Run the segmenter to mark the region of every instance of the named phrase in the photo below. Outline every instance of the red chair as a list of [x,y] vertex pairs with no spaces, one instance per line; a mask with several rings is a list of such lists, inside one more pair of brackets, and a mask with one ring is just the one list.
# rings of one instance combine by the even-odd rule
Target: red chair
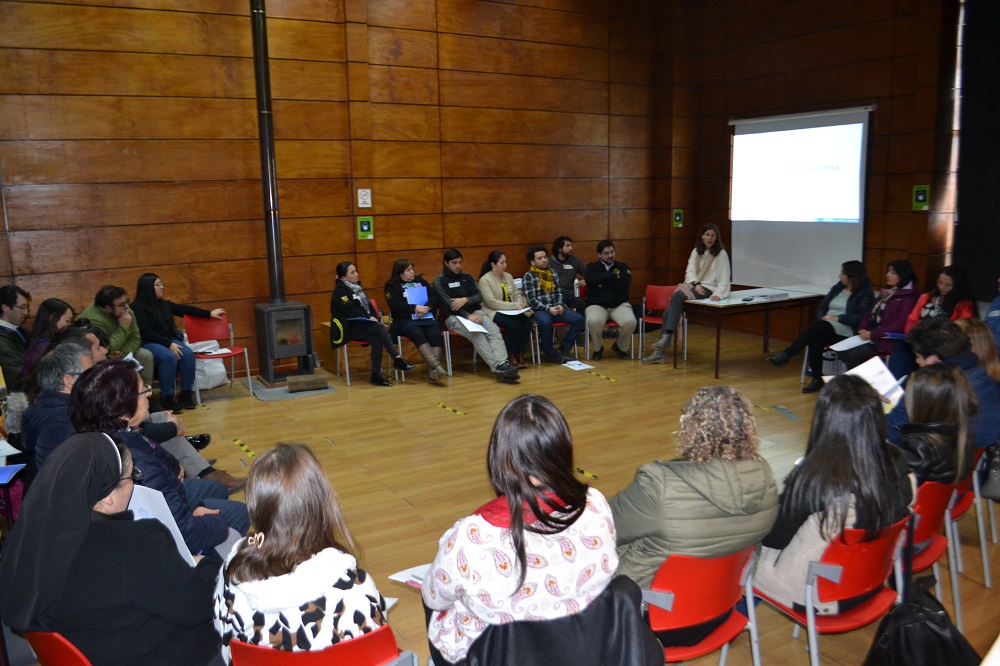
[[[805,583],[806,612],[802,613],[771,598],[755,587],[753,593],[797,624],[793,636],[797,636],[800,625],[807,628],[810,662],[812,666],[819,666],[818,634],[844,633],[869,625],[885,615],[897,601],[897,593],[884,585],[896,565],[897,590],[903,586],[898,561],[908,517],[888,527],[874,540],[862,541],[866,530],[848,528],[829,542],[819,562],[810,563]],[[873,592],[873,596],[857,606],[835,615],[816,615],[814,603],[827,603],[850,599]]]
[[[250,371],[248,351],[245,347],[238,347],[234,345],[234,335],[233,328],[226,314],[222,314],[220,319],[196,317],[189,315],[184,315],[184,327],[189,343],[224,340],[228,337],[228,352],[218,353],[201,353],[195,352],[195,357],[199,359],[231,359],[230,367],[231,387],[235,384],[235,364],[234,357],[243,355],[247,374],[247,383],[251,397],[253,394],[253,383]],[[196,402],[200,403],[200,393],[197,383],[194,384]]]
[[[643,298],[642,312],[646,314],[647,311],[660,312],[660,316],[652,315],[644,315],[641,319],[639,326],[639,348],[641,357],[645,357],[645,325],[649,324],[657,328],[662,327],[663,317],[677,286],[647,285],[646,292]],[[683,359],[687,361],[687,321],[686,314],[682,313],[680,323],[683,328]],[[678,334],[676,332],[674,336],[675,361]]]
[[[752,599],[752,575],[755,545],[729,555],[713,558],[702,558],[680,555],[669,555],[654,576],[650,590],[643,590],[643,599],[649,603],[649,622],[654,632],[678,629],[699,624],[720,616],[728,611],[732,611],[728,619],[695,645],[684,647],[665,647],[664,652],[666,662],[671,663],[697,658],[721,648],[720,666],[725,664],[729,643],[745,630],[750,632],[751,655],[754,666],[760,665],[759,642]],[[747,598],[747,616],[734,609],[741,598]]]
[[949,537],[940,534],[942,528],[945,524],[946,513],[955,492],[954,485],[928,481],[919,486],[913,509],[917,519],[913,534],[914,545],[925,544],[922,549],[913,556],[913,573],[918,573],[931,568],[935,578],[935,596],[941,600],[941,588],[938,561],[947,550],[949,561],[949,567],[956,627],[962,630],[962,618],[957,572],[956,559],[952,550],[955,545]]
[[[991,588],[991,574],[989,558],[987,548],[987,538],[983,512],[983,503],[979,487],[980,483],[979,476],[977,472],[986,448],[976,448],[972,469],[962,481],[956,484],[956,492],[952,505],[948,510],[947,530],[953,546],[958,572],[964,572],[961,550],[961,541],[957,522],[966,514],[970,506],[975,506],[977,526],[985,588]],[[961,628],[960,624],[956,619],[956,625]],[[959,611],[956,607],[956,618]]]
[[251,644],[235,640],[230,643],[233,666],[418,666],[418,658],[412,651],[399,651],[395,637],[389,625],[384,625],[359,637],[342,641],[324,650],[291,652]]
[[91,666],[89,659],[77,648],[58,632],[24,632],[24,637],[28,642],[35,653],[41,666]]
[[[346,344],[342,345],[337,351],[337,376],[340,377],[341,357],[341,351],[343,354],[343,360],[345,371],[346,385],[351,386],[350,376],[348,347],[351,345],[357,345],[365,348],[369,347],[368,343],[362,340],[349,340]],[[381,322],[382,318],[377,302],[373,299],[369,299],[374,312],[374,316]]]

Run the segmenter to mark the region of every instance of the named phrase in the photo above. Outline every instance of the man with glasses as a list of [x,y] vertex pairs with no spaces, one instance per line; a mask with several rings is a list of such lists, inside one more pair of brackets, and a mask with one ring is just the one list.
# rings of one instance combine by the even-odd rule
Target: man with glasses
[[21,325],[29,314],[30,293],[19,287],[11,284],[0,288],[0,364],[8,391],[17,391],[22,387],[24,356],[29,331]]
[[625,359],[629,358],[629,348],[632,334],[636,328],[637,322],[634,311],[629,301],[629,289],[633,277],[627,264],[616,260],[615,247],[612,241],[604,240],[597,244],[598,260],[585,266],[584,277],[587,287],[585,316],[593,349],[592,360],[601,360],[603,353],[603,329],[609,319],[617,323],[620,329],[619,338],[612,344],[612,348],[619,357]]
[[129,306],[127,291],[122,287],[111,285],[105,285],[97,293],[93,303],[82,312],[80,317],[87,319],[96,327],[105,332],[109,338],[108,354],[114,359],[131,353],[142,367],[140,373],[146,385],[153,385],[154,361],[152,353],[142,347],[142,341],[137,321],[133,311]]

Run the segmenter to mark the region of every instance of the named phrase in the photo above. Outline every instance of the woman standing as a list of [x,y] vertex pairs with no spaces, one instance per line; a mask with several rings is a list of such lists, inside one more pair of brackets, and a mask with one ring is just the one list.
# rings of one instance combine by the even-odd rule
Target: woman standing
[[471,644],[490,626],[523,619],[540,620],[559,618],[583,610],[610,583],[619,560],[615,551],[615,530],[609,506],[601,493],[575,479],[571,435],[563,416],[552,402],[541,396],[523,395],[510,402],[499,414],[490,438],[487,463],[490,481],[498,497],[459,521],[441,537],[439,549],[422,589],[423,602],[430,611],[428,628],[432,659],[437,664],[454,663],[464,658]]
[[385,349],[392,359],[395,368],[406,372],[414,370],[414,366],[405,361],[393,344],[383,323],[376,315],[376,309],[368,298],[361,285],[357,268],[352,262],[339,262],[336,268],[337,279],[331,300],[331,316],[342,321],[348,326],[345,335],[350,340],[362,340],[371,347],[371,384],[378,386],[392,386],[390,382],[382,376],[382,354]]
[[143,480],[142,472],[134,467],[128,447],[101,433],[76,434],[55,450],[36,478],[5,548],[0,573],[0,611],[6,624],[18,631],[59,632],[96,665],[130,665],[221,664],[218,638],[211,621],[211,598],[222,559],[215,556],[198,556],[195,568],[182,558],[167,528],[156,520],[134,520],[128,507],[134,484]]
[[653,346],[653,353],[641,361],[647,364],[660,363],[665,360],[665,351],[673,339],[683,311],[683,305],[686,300],[709,298],[715,302],[728,298],[731,286],[731,271],[729,258],[722,241],[720,229],[715,224],[707,224],[702,227],[697,243],[690,256],[687,264],[684,281],[678,285],[664,314],[660,339]]
[[[482,265],[478,284],[482,297],[482,308],[498,326],[507,330],[506,343],[509,363],[523,369],[529,365],[524,358],[524,351],[529,339],[532,327],[531,317],[533,313],[520,290],[515,286],[512,275],[507,272],[507,256],[499,250],[493,250]],[[502,310],[518,310],[528,308],[526,312],[515,315],[504,314]]]
[[783,366],[803,348],[808,346],[808,360],[813,379],[802,391],[808,394],[822,389],[822,356],[825,347],[855,334],[857,328],[873,306],[874,300],[870,279],[867,275],[862,262],[854,260],[843,263],[839,279],[817,308],[818,320],[804,330],[796,340],[782,352],[767,359],[774,365]]
[[[182,342],[183,338],[174,321],[174,317],[188,315],[205,318],[220,318],[226,311],[220,307],[210,311],[188,305],[180,304],[164,299],[164,282],[154,273],[145,273],[138,279],[135,300],[132,305],[138,324],[143,343],[142,347],[152,353],[160,385],[160,405],[163,410],[176,412],[197,407],[192,394],[195,378],[196,360],[193,351]],[[181,378],[181,390],[179,402],[173,398],[175,376],[179,369]]]
[[261,455],[252,466],[247,477],[247,502],[255,533],[235,546],[220,578],[216,594],[216,616],[226,658],[232,639],[287,651],[321,650],[341,641],[356,638],[386,623],[386,604],[370,575],[356,565],[354,544],[343,518],[341,505],[318,460],[306,445],[283,443]]
[[[837,375],[819,394],[805,455],[787,478],[776,522],[771,532],[764,540],[760,559],[754,578],[754,586],[784,605],[804,607],[806,574],[810,562],[818,561],[829,542],[845,528],[866,529],[865,541],[875,539],[882,530],[907,516],[913,496],[913,485],[906,461],[898,449],[886,443],[886,423],[879,394],[864,380],[852,375]],[[817,614],[836,614],[864,600],[857,599],[844,602],[817,605]]]
[[[441,362],[443,347],[443,339],[436,313],[439,302],[438,293],[421,276],[415,275],[413,263],[406,259],[397,259],[394,263],[390,279],[384,286],[386,300],[392,315],[392,322],[389,331],[391,337],[403,335],[413,342],[428,367],[428,378],[431,384],[448,374]],[[423,287],[425,298],[423,305],[411,303],[408,294],[415,293],[408,290],[415,287]]]

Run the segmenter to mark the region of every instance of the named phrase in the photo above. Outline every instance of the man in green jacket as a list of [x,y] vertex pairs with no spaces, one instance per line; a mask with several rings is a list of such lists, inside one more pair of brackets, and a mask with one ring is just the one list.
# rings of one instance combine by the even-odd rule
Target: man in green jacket
[[79,316],[90,320],[93,325],[106,333],[111,341],[107,352],[112,358],[131,354],[142,366],[141,375],[144,383],[150,387],[153,382],[154,360],[151,352],[143,348],[140,332],[134,313],[130,307],[127,292],[124,288],[112,285],[105,285],[96,294],[94,303],[87,307]]

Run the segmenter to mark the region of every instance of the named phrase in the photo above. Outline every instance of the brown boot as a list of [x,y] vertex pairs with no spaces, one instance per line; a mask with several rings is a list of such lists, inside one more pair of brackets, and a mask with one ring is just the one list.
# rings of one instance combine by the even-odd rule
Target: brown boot
[[245,477],[235,477],[222,470],[217,469],[201,477],[201,478],[216,481],[225,485],[230,495],[234,494],[244,489],[246,482]]
[[442,363],[443,348],[439,347],[431,347],[434,357],[433,367],[429,373],[429,379],[434,382],[443,377],[449,376],[446,368]]
[[428,378],[431,383],[436,383],[437,378],[435,370],[436,360],[432,347],[427,342],[418,346],[418,352],[427,365],[428,369]]

